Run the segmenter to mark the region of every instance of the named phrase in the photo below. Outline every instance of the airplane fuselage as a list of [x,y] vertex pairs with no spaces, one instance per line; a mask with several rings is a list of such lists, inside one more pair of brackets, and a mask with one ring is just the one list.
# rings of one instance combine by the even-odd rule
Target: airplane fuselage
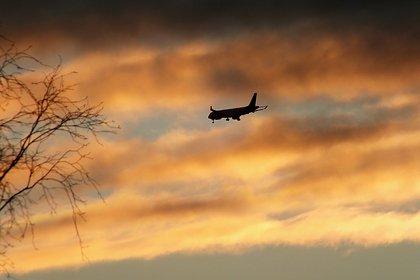
[[213,111],[209,114],[208,118],[214,120],[219,120],[223,118],[225,118],[228,120],[231,118],[236,120],[240,120],[240,116],[253,112],[247,105],[246,107],[242,107],[227,109],[219,110],[215,110]]

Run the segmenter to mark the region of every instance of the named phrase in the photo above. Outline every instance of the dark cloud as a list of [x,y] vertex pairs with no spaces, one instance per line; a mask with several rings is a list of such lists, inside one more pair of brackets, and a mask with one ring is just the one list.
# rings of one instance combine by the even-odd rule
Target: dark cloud
[[383,97],[367,95],[362,95],[352,99],[343,101],[335,99],[330,96],[320,96],[309,98],[303,101],[293,101],[283,100],[280,104],[278,108],[282,115],[286,116],[290,119],[297,118],[303,119],[306,126],[311,128],[324,130],[336,127],[340,125],[344,127],[359,126],[379,126],[393,123],[399,124],[402,129],[404,123],[408,123],[415,118],[420,106],[420,99],[413,97],[416,95],[407,95],[412,98],[410,103],[394,107],[386,106],[389,96],[383,96]]
[[[291,3],[272,1],[245,2],[235,1],[107,1],[99,2],[73,1],[44,1],[39,3],[27,1],[8,1],[0,11],[0,32],[24,45],[32,45],[35,53],[62,55],[65,59],[81,51],[118,49],[141,45],[158,48],[163,54],[151,63],[124,68],[111,62],[98,78],[90,81],[99,92],[110,83],[127,88],[136,86],[135,91],[155,96],[155,89],[170,95],[179,84],[185,94],[193,82],[179,78],[180,69],[192,69],[196,75],[194,82],[200,83],[201,88],[195,88],[190,91],[203,92],[202,88],[213,90],[215,95],[235,94],[239,92],[262,91],[276,94],[282,92],[288,95],[315,95],[321,93],[345,94],[350,91],[354,95],[363,90],[374,92],[380,87],[392,89],[418,85],[420,42],[420,23],[417,16],[419,10],[417,3],[377,5],[299,1]],[[176,53],[176,47],[195,39],[214,40],[218,43],[207,53],[190,60]],[[126,73],[135,69],[137,77],[152,75],[158,78],[150,83],[156,87],[152,92],[145,88],[145,81],[127,81],[130,77]]]
[[[299,99],[329,94],[333,94],[335,98],[346,99],[364,94],[375,95],[393,95],[415,90],[419,93],[420,57],[420,44],[412,44],[409,37],[401,35],[394,38],[383,37],[375,34],[369,37],[356,34],[351,36],[319,34],[315,37],[284,38],[279,34],[270,31],[240,36],[215,44],[188,45],[163,51],[155,50],[149,59],[134,58],[120,62],[123,52],[100,56],[95,60],[86,61],[87,67],[80,61],[80,72],[84,80],[80,87],[81,91],[95,95],[100,101],[107,100],[112,102],[123,97],[130,101],[131,105],[137,104],[149,107],[154,106],[170,105],[176,99],[185,101],[185,106],[190,106],[194,100],[210,102],[216,108],[230,96],[234,96],[236,104],[242,100],[248,101],[248,95],[257,90],[265,98],[291,97]],[[131,54],[141,55],[144,49],[131,49]],[[188,49],[203,48],[195,54],[188,53]],[[93,68],[97,71],[86,74],[85,68]]]
[[268,214],[268,218],[271,219],[280,221],[284,222],[293,223],[300,221],[304,219],[304,214],[309,212],[313,209],[307,208],[303,208],[305,209],[291,209],[281,212]]
[[218,91],[225,92],[231,92],[240,91],[245,92],[250,89],[255,88],[256,83],[253,81],[253,77],[248,76],[246,72],[241,70],[241,69],[226,65],[226,67],[212,69],[211,74],[208,80],[209,85],[210,85]]
[[[131,223],[137,220],[162,218],[167,217],[174,219],[178,217],[183,219],[187,216],[201,216],[209,214],[221,214],[234,215],[240,213],[246,213],[250,205],[246,200],[240,197],[218,197],[220,198],[192,199],[179,199],[173,198],[165,200],[161,200],[129,202],[125,201],[123,203],[116,201],[106,207],[103,205],[98,205],[90,208],[86,217],[89,223],[105,223],[117,221],[121,223],[129,222]],[[41,234],[45,231],[58,230],[59,228],[72,227],[74,222],[71,213],[66,214],[58,217],[54,217],[37,224],[37,234]]]
[[395,34],[418,34],[420,24],[418,18],[419,6],[416,2],[375,5],[366,3],[355,3],[323,1],[202,1],[185,0],[181,1],[84,1],[80,0],[68,1],[48,1],[36,2],[19,0],[3,2],[0,14],[0,31],[13,38],[31,37],[35,39],[58,36],[70,39],[85,46],[116,45],[129,42],[164,42],[168,39],[177,39],[207,36],[214,37],[229,36],[239,31],[252,30],[256,28],[282,29],[304,22],[311,25],[313,29],[322,29],[339,33],[354,30],[372,30]]
[[370,124],[354,123],[344,122],[341,117],[336,118],[322,118],[302,120],[286,120],[279,118],[273,118],[253,130],[252,134],[242,141],[245,151],[247,146],[256,147],[270,147],[280,151],[282,150],[286,151],[290,150],[301,151],[322,147],[329,147],[341,143],[346,143],[364,141],[381,136],[386,130],[386,123],[374,123]]
[[[222,47],[202,58],[208,61],[205,65],[209,65],[207,78],[209,86],[222,93],[233,92],[242,92],[257,89],[267,92],[285,92],[289,95],[293,94],[302,95],[319,94],[319,92],[333,92],[344,96],[349,92],[355,93],[365,90],[377,92],[395,87],[401,88],[418,84],[420,42],[411,34],[396,34],[392,36],[385,36],[380,30],[376,33],[328,34],[321,30],[309,36],[293,37],[286,37],[282,34],[270,32],[250,35],[226,42]],[[311,33],[311,27],[305,27],[305,33]]]
[[237,198],[217,198],[215,199],[196,200],[174,201],[162,201],[148,208],[144,209],[139,209],[133,213],[137,218],[141,218],[147,216],[175,216],[189,214],[187,213],[200,215],[208,213],[232,213],[232,214],[244,211],[246,208],[247,203],[241,199]]
[[[278,169],[277,173],[278,179],[272,188],[290,192],[298,197],[332,197],[349,195],[356,200],[374,194],[369,201],[369,205],[359,204],[349,206],[365,209],[370,212],[381,213],[393,212],[407,214],[419,212],[419,197],[403,201],[398,201],[397,196],[411,191],[416,184],[416,176],[420,161],[417,156],[420,150],[420,144],[401,143],[387,147],[380,147],[378,142],[367,143],[369,148],[364,148],[360,142],[351,149],[333,149],[325,149],[324,153],[318,157],[299,161]],[[389,138],[394,135],[383,135],[376,140]],[[391,190],[386,186],[390,185],[395,189]],[[396,201],[387,202],[390,198]]]
[[367,210],[372,212],[375,213],[391,213],[391,212],[404,214],[408,215],[417,214],[420,210],[420,200],[419,198],[416,198],[405,201],[383,202],[374,203],[368,206],[366,206]]

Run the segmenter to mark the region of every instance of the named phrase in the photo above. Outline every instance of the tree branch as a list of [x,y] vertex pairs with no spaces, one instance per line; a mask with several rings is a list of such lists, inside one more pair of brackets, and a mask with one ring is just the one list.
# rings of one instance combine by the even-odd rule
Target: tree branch
[[[67,74],[63,74],[60,65],[53,67],[44,64],[28,53],[29,49],[18,50],[13,42],[0,35],[0,108],[3,112],[0,122],[0,256],[5,256],[16,240],[21,240],[29,229],[33,232],[30,209],[37,203],[46,203],[53,214],[57,207],[57,190],[62,191],[72,212],[72,218],[82,257],[86,257],[83,251],[84,246],[78,226],[79,219],[83,219],[83,212],[80,207],[86,203],[76,187],[89,185],[95,189],[99,197],[103,199],[95,182],[84,169],[83,162],[89,155],[84,151],[92,136],[98,142],[97,133],[115,132],[116,126],[102,115],[102,104],[90,105],[87,98],[73,99],[70,94],[72,86],[66,86],[64,81]],[[25,66],[28,62],[39,69],[43,68],[48,70],[41,80],[30,83],[23,74],[35,72],[35,70]],[[54,141],[69,142],[72,147],[57,151],[52,149]],[[0,270],[6,268],[7,262],[0,260]],[[17,107],[16,111],[6,109],[11,105]]]

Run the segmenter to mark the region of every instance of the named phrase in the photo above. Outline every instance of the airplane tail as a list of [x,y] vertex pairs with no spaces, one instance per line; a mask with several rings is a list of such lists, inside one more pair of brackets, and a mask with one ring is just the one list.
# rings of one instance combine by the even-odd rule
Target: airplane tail
[[254,93],[254,94],[248,106],[252,111],[256,111],[254,110],[259,106],[256,106],[256,103],[257,93]]

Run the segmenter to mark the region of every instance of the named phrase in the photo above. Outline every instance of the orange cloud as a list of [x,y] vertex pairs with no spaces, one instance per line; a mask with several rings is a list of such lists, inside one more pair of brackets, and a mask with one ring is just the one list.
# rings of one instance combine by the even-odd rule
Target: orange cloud
[[[109,206],[97,205],[89,207],[87,218],[88,222],[81,224],[83,238],[88,246],[85,251],[91,261],[114,260],[133,257],[152,258],[161,255],[179,252],[189,253],[198,251],[202,252],[223,251],[235,252],[254,246],[286,244],[310,246],[315,245],[333,245],[343,242],[350,242],[367,246],[405,241],[419,241],[419,231],[420,217],[418,212],[409,213],[393,212],[374,212],[364,207],[338,205],[334,206],[322,205],[304,210],[293,215],[279,219],[270,211],[274,203],[280,206],[288,200],[273,199],[268,195],[263,198],[272,202],[270,207],[253,200],[237,203],[235,198],[231,203],[218,200],[203,202],[189,202],[185,204],[176,204],[166,201],[155,202],[145,199],[116,198],[109,201]],[[42,219],[38,221],[35,242],[39,250],[33,251],[30,244],[21,245],[12,252],[12,256],[16,261],[16,265],[21,271],[71,265],[80,265],[80,255],[77,248],[71,222],[64,226],[55,226],[51,221],[51,217],[47,217],[49,226],[45,228]],[[62,257],[57,258],[57,251]]]
[[[338,99],[347,100],[367,93],[387,97],[414,91],[418,88],[419,58],[414,46],[405,43],[408,38],[401,38],[402,42],[389,38],[367,33],[339,35],[320,32],[317,36],[311,36],[295,38],[271,31],[239,35],[233,40],[200,40],[189,42],[167,49],[153,49],[149,47],[132,46],[111,52],[99,52],[89,53],[73,61],[68,67],[79,71],[78,81],[80,85],[79,90],[97,100],[105,101],[109,110],[116,108],[120,111],[139,111],[150,110],[156,107],[187,110],[199,106],[207,107],[217,97],[236,96],[256,91],[262,92],[274,100],[285,97],[302,99],[309,96],[332,95]],[[381,42],[380,51],[374,48],[374,42]]]
[[[357,34],[318,33],[307,37],[286,35],[272,30],[255,34],[242,33],[232,39],[198,40],[165,49],[131,45],[118,50],[86,53],[65,65],[65,69],[78,70],[80,74],[69,78],[80,83],[74,96],[88,94],[92,101],[104,101],[107,110],[123,128],[118,136],[103,140],[103,146],[91,147],[93,159],[86,167],[102,185],[107,204],[93,202],[86,207],[86,223],[80,223],[81,235],[88,247],[84,250],[92,261],[112,260],[137,257],[148,258],[178,252],[236,251],[255,246],[286,244],[309,246],[350,242],[367,246],[420,239],[420,186],[418,180],[420,131],[418,127],[420,102],[417,92],[419,65],[415,47],[390,38],[368,37],[369,33]],[[36,223],[35,243],[39,250],[35,251],[29,239],[10,252],[18,270],[25,271],[62,266],[78,266],[81,258],[68,207],[64,206],[53,216],[40,213],[33,218]],[[221,98],[231,102],[254,90],[264,92],[270,111],[230,125],[204,123],[208,106]],[[177,117],[152,138],[135,126],[152,115],[160,119],[162,111]],[[191,129],[186,119],[204,119]],[[378,39],[385,47],[378,52],[374,43]],[[56,143],[55,150],[65,143]]]
[[[88,168],[104,186],[107,196],[107,204],[93,204],[87,207],[87,223],[81,223],[81,235],[89,246],[86,252],[93,261],[134,257],[150,258],[168,253],[220,250],[234,251],[257,245],[284,244],[312,245],[317,244],[332,244],[348,241],[364,245],[370,245],[418,239],[419,210],[415,200],[420,198],[420,188],[416,176],[420,163],[416,156],[419,150],[418,142],[420,135],[415,125],[419,116],[413,112],[396,119],[394,108],[400,109],[401,103],[393,101],[370,109],[379,111],[382,118],[363,124],[354,123],[348,119],[334,115],[313,120],[266,116],[239,122],[232,126],[217,127],[199,132],[175,129],[162,134],[159,138],[150,140],[142,139],[104,141],[104,148],[98,146],[92,150],[95,159]],[[61,211],[57,216],[39,215],[33,218],[37,225],[35,235],[37,251],[33,252],[31,241],[10,252],[18,268],[24,271],[43,268],[81,264],[71,217]],[[401,210],[408,201],[413,207],[408,211]],[[63,258],[54,257],[57,250],[65,253]],[[380,111],[384,106],[392,111]],[[387,234],[379,234],[385,230]]]
[[[372,127],[341,126],[337,129],[326,124],[324,129],[310,129],[305,123],[273,117],[249,120],[252,125],[248,128],[239,123],[240,131],[228,126],[198,133],[178,130],[167,133],[155,140],[135,140],[103,143],[110,151],[96,156],[94,173],[105,182],[110,191],[106,203],[92,203],[85,208],[87,223],[80,222],[81,235],[88,246],[85,250],[91,261],[113,260],[136,257],[147,258],[178,252],[184,253],[222,251],[236,252],[248,247],[281,244],[289,244],[306,246],[329,245],[346,242],[369,246],[405,241],[420,241],[420,216],[419,212],[420,188],[417,178],[420,162],[417,157],[420,137],[418,130],[412,130],[400,125],[380,123]],[[39,250],[33,251],[30,239],[10,252],[17,268],[23,271],[60,266],[81,265],[80,257],[71,217],[65,212],[59,212],[56,216],[40,215],[33,218],[36,223],[35,243]],[[63,258],[56,258],[56,251],[62,252]]]

